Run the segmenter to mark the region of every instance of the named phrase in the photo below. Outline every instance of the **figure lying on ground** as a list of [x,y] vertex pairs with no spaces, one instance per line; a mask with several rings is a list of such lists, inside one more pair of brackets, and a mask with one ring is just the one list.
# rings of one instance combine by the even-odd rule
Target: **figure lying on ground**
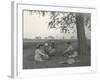
[[59,64],[72,64],[80,62],[80,60],[75,60],[74,58],[70,58],[64,61],[60,61]]

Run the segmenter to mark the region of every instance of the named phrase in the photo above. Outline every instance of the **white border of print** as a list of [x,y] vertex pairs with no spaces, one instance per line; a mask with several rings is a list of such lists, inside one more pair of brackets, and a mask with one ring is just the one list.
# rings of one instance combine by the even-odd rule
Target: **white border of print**
[[94,30],[95,33],[96,21],[96,8],[79,7],[68,6],[64,6],[50,5],[41,5],[29,3],[24,3],[12,2],[12,55],[11,53],[12,62],[10,63],[12,63],[11,67],[12,65],[11,72],[11,76],[14,78],[32,77],[37,77],[52,76],[56,76],[69,74],[76,73],[87,73],[96,72],[96,54],[95,45],[95,41],[93,37],[96,34],[92,31],[91,34],[91,44],[92,42],[91,46],[92,50],[91,48],[91,66],[81,67],[71,67],[61,68],[57,68],[41,69],[35,69],[23,70],[23,48],[22,44],[23,44],[22,36],[23,38],[22,33],[22,11],[23,9],[34,10],[39,10],[56,11],[73,12],[92,13],[91,18],[91,24],[92,30]]

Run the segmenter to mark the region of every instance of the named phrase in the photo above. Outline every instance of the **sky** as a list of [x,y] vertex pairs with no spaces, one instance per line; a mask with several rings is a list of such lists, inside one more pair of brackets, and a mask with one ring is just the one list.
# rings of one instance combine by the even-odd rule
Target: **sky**
[[[24,17],[23,15],[24,23],[23,22],[24,28],[23,30],[25,31],[23,31],[24,35],[24,38],[33,39],[38,36],[40,36],[43,40],[45,37],[52,36],[57,39],[61,39],[65,38],[66,39],[70,39],[74,36],[75,39],[77,39],[77,33],[76,26],[75,24],[73,30],[76,32],[74,34],[70,33],[71,34],[67,33],[65,34],[60,32],[60,29],[49,29],[48,26],[48,22],[50,21],[49,17],[50,19],[50,14],[47,14],[44,16],[41,15],[36,13],[32,13],[32,14],[28,11],[24,11],[24,15],[23,13]],[[88,31],[85,27],[85,30],[87,38],[90,38],[90,31]]]

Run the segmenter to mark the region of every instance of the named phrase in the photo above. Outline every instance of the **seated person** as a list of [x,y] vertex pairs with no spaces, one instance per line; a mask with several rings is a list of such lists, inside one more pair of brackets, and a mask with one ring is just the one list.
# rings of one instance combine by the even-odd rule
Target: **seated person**
[[56,52],[56,49],[51,46],[50,45],[48,50],[49,52],[49,56],[54,56]]
[[64,56],[68,55],[66,56],[68,56],[72,55],[74,50],[72,46],[71,42],[67,42],[67,49],[65,49],[65,51],[63,53]]
[[49,47],[49,44],[48,43],[44,43],[44,50],[47,55],[49,55],[49,49],[48,51]]
[[56,42],[52,41],[49,47],[48,52],[49,50],[49,55],[52,56],[54,56],[56,54],[56,50],[55,43]]
[[48,43],[46,43],[44,44],[45,52],[47,55],[51,56],[55,55],[56,51],[54,43],[52,42],[50,46]]
[[40,62],[44,60],[44,59],[48,59],[48,55],[45,54],[44,47],[41,43],[39,46],[38,44],[36,51],[35,49],[35,53],[34,60],[36,61],[40,61]]

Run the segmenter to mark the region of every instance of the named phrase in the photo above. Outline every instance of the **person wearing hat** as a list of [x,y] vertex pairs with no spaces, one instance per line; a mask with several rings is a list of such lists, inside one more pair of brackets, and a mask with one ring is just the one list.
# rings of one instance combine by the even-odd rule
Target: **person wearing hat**
[[56,52],[56,48],[55,43],[54,41],[51,41],[51,43],[49,47],[49,55],[51,56],[55,56]]
[[49,55],[49,44],[48,43],[44,43],[44,50],[47,55]]
[[53,43],[52,41],[50,45],[47,43],[44,44],[45,52],[46,54],[50,56],[54,56],[56,52],[54,41]]

